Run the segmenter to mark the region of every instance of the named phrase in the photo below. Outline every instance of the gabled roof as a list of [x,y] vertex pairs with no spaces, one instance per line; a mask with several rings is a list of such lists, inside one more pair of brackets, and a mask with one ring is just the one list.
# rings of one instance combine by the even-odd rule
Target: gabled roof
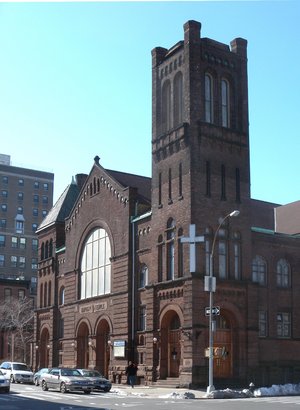
[[37,233],[46,228],[56,223],[63,222],[65,221],[73,207],[75,202],[78,197],[80,191],[78,186],[76,183],[72,182],[64,191],[47,215],[43,220],[36,231]]

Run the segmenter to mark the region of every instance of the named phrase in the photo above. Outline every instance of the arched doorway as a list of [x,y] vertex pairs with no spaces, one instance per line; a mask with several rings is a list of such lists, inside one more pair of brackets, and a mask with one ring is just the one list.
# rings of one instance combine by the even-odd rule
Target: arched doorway
[[232,376],[232,325],[230,320],[226,315],[217,316],[216,323],[216,331],[214,335],[214,376],[217,378],[227,378]]
[[164,315],[161,324],[161,333],[160,337],[161,341],[160,346],[160,378],[163,379],[167,377],[179,377],[179,369],[181,357],[181,345],[180,341],[181,337],[180,324],[180,320],[178,315],[175,311],[171,310]]
[[78,329],[76,342],[77,348],[76,366],[79,368],[88,368],[89,364],[89,347],[88,343],[89,339],[89,337],[88,339],[89,331],[88,327],[86,323],[81,323]]
[[52,365],[52,363],[50,363],[49,351],[50,347],[49,340],[50,339],[49,332],[47,328],[46,328],[42,330],[42,331],[40,339],[40,342],[38,346],[37,356],[39,356],[36,361],[39,363],[39,367],[41,368],[45,368],[53,366]]
[[109,338],[110,330],[108,322],[104,319],[101,319],[97,327],[96,338],[96,368],[106,377],[108,377],[109,364],[110,360],[110,346],[108,343]]

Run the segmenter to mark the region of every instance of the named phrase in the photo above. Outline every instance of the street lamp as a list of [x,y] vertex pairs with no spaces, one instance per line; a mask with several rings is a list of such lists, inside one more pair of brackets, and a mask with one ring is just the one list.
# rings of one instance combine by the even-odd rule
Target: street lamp
[[217,236],[220,229],[224,222],[227,218],[234,217],[239,215],[240,211],[235,210],[225,216],[220,222],[218,227],[214,235],[210,256],[209,263],[209,278],[208,285],[205,285],[205,290],[208,290],[210,294],[209,295],[209,384],[207,388],[207,394],[215,390],[213,383],[213,322],[212,318],[213,300],[213,293],[215,290],[215,278],[213,278],[213,259],[214,249],[216,241]]

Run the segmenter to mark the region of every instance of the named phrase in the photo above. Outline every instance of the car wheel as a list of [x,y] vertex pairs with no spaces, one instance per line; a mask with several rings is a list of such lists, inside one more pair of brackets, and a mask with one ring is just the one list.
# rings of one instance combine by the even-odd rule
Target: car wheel
[[84,390],[84,394],[90,394],[92,392],[89,390]]
[[37,378],[34,379],[34,383],[37,387],[39,384],[39,382]]
[[66,386],[65,383],[61,383],[60,388],[61,393],[63,393],[63,394],[67,392]]
[[10,391],[10,388],[6,388],[5,391],[7,393],[11,392]]
[[42,384],[42,389],[43,391],[47,391],[48,389],[47,384],[43,379]]
[[104,392],[109,392],[110,390],[110,388],[106,388],[105,387]]
[[13,374],[11,374],[10,378],[10,382],[13,383],[15,383],[15,380]]

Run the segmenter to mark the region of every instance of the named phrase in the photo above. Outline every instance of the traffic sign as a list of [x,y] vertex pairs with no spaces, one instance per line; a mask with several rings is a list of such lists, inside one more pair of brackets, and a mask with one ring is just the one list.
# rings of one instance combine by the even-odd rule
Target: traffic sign
[[[211,314],[214,315],[220,315],[220,307],[218,306],[214,306],[216,307],[212,307],[211,310]],[[206,307],[205,310],[205,314],[206,316],[210,316],[210,307]]]

